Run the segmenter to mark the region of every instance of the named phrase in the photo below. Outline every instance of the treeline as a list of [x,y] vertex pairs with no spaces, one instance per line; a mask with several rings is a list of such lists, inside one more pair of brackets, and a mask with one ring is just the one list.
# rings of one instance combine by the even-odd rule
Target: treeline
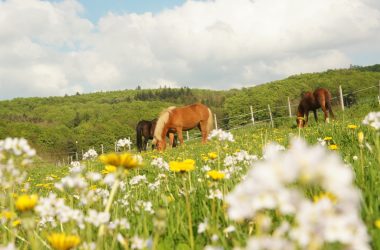
[[[338,86],[342,85],[345,94],[350,94],[350,102],[354,103],[367,98],[372,98],[378,94],[378,89],[357,93],[353,92],[359,89],[379,84],[380,75],[379,64],[367,67],[354,67],[342,70],[330,70],[320,73],[295,75],[279,81],[272,82],[254,87],[224,91],[193,89],[187,87],[179,88],[141,89],[83,94],[78,93],[72,96],[40,98],[17,98],[12,100],[0,102],[0,139],[10,136],[27,138],[44,158],[58,159],[79,153],[93,147],[99,152],[102,144],[105,151],[113,150],[115,141],[121,138],[130,137],[135,142],[135,127],[138,121],[144,119],[148,120],[157,117],[161,110],[170,106],[180,106],[196,102],[201,102],[209,106],[217,116],[220,123],[224,128],[232,127],[248,123],[250,117],[236,116],[249,113],[251,105],[254,111],[265,109],[269,103],[272,108],[273,115],[277,117],[287,115],[287,108],[277,109],[275,107],[287,105],[287,97],[291,100],[292,104],[296,105],[302,92],[312,90],[317,87],[326,87],[332,92],[333,96],[338,96]],[[256,120],[267,118],[268,112],[254,114]],[[232,116],[237,118],[227,119]]]

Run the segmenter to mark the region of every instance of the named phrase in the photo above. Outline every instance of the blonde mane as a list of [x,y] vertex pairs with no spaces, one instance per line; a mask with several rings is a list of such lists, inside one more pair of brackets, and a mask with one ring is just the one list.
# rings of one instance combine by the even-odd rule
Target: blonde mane
[[167,121],[168,121],[169,117],[171,111],[177,107],[174,106],[172,106],[166,109],[161,112],[157,121],[156,126],[154,133],[154,141],[155,143],[157,139],[159,141],[163,140],[162,136],[162,132]]

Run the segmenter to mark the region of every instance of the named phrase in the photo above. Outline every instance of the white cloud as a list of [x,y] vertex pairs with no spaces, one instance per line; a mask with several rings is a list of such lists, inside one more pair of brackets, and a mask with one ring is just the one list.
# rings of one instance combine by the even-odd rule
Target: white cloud
[[128,13],[121,15],[109,13],[94,24],[80,16],[84,8],[74,0],[68,0],[58,3],[34,0],[8,0],[0,3],[0,99],[22,96],[56,95],[71,94],[75,92],[132,88],[138,85],[145,87],[176,86],[206,87],[215,89],[248,86],[302,72],[313,72],[333,68],[348,67],[362,51],[379,51],[380,17],[379,4],[374,0],[325,0],[315,1],[293,0],[240,0],[188,1],[181,6],[154,14],[150,13],[140,14]]

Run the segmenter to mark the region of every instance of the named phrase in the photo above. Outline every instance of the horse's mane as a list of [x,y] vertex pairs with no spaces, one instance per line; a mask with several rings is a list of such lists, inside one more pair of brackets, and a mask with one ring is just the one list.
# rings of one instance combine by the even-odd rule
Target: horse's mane
[[166,109],[161,112],[157,121],[156,127],[154,133],[154,142],[157,140],[161,141],[162,140],[163,140],[162,136],[162,132],[164,128],[165,123],[168,121],[170,112],[177,107],[173,106],[172,106]]

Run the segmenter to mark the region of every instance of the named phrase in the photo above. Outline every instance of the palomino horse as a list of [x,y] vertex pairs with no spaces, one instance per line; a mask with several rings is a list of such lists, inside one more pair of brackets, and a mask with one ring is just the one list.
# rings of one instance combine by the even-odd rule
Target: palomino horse
[[322,108],[324,115],[325,121],[329,122],[329,113],[334,119],[334,115],[331,106],[331,94],[327,89],[323,88],[317,88],[313,93],[307,92],[304,94],[302,99],[299,104],[298,108],[297,119],[297,125],[301,128],[307,125],[309,113],[309,111],[313,111],[316,122],[318,121],[317,116],[317,109]]
[[200,129],[202,136],[202,143],[206,143],[207,137],[213,126],[213,122],[212,113],[210,109],[206,106],[202,104],[198,103],[182,107],[170,107],[163,111],[161,113],[158,119],[156,128],[154,134],[154,141],[157,145],[157,150],[164,150],[166,146],[165,136],[169,130],[178,133],[178,137],[181,145],[183,142],[183,138],[182,131],[190,130],[196,127]]
[[[148,141],[153,138],[156,125],[158,119],[156,118],[150,121],[144,120],[139,121],[136,127],[136,143],[139,151],[146,151]],[[174,138],[171,142],[172,147],[176,147],[176,141]],[[168,132],[167,136],[172,137]],[[152,148],[153,149],[154,148],[154,144],[153,143]]]

